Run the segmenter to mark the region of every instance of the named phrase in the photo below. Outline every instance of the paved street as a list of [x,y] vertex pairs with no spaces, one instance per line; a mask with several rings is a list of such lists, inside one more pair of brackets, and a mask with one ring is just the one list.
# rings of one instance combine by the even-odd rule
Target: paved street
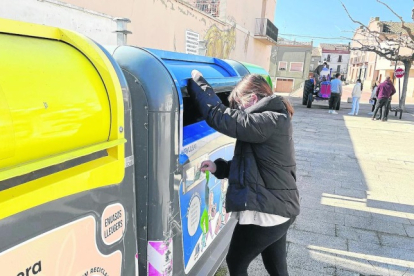
[[[327,102],[315,103],[311,110],[302,105],[299,97],[290,97],[296,109],[294,119],[297,166],[297,183],[300,191],[301,203],[301,213],[288,234],[288,259],[290,276],[302,275],[307,276],[336,275],[346,276],[357,275],[414,275],[414,114],[403,113],[403,119],[399,120],[390,112],[389,122],[372,121],[367,114],[371,107],[366,99],[361,101],[360,116],[349,116],[351,105],[343,101],[338,115],[328,114]],[[248,275],[267,275],[259,256],[250,266]],[[216,275],[226,275],[225,264]],[[413,111],[413,105],[408,106]]]

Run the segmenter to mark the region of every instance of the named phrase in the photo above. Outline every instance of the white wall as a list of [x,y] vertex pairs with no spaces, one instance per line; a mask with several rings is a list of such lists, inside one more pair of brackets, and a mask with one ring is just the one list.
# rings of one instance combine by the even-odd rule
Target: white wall
[[[330,68],[332,68],[333,72],[336,72],[338,64],[339,65],[341,66],[341,72],[342,74],[346,74],[348,70],[348,66],[350,58],[350,54],[344,54],[326,53],[322,53],[322,62],[329,57],[327,56],[330,55],[330,60],[328,63]],[[342,56],[342,62],[338,62],[338,59],[341,54]]]
[[114,32],[116,29],[116,23],[110,16],[86,10],[83,10],[71,5],[65,4],[59,1],[51,0],[0,0],[0,17],[15,20],[64,28],[78,32],[90,38],[103,45],[116,45],[117,41],[117,36]]

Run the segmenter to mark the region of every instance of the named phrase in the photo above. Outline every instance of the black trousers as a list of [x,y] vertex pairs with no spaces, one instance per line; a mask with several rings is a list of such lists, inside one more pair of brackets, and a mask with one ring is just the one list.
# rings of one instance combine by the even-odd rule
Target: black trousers
[[226,259],[229,270],[231,276],[247,276],[247,270],[250,263],[260,254],[262,255],[263,262],[266,269],[271,276],[288,276],[286,256],[286,235],[289,227],[295,219],[293,218],[280,225],[265,227],[254,225],[243,225],[237,224],[232,237],[228,254]]
[[339,101],[340,101],[341,97],[342,96],[338,93],[331,93],[331,95],[329,101],[329,109],[331,110],[335,110]]
[[391,106],[391,100],[389,97],[387,104],[385,105],[386,109],[385,118],[383,119],[387,120],[388,118],[389,113]]
[[372,118],[376,118],[377,113],[380,108],[382,113],[381,115],[380,113],[380,118],[381,116],[382,120],[386,120],[387,116],[388,100],[388,98],[384,98],[382,99],[378,99],[377,104],[376,104],[374,113]]

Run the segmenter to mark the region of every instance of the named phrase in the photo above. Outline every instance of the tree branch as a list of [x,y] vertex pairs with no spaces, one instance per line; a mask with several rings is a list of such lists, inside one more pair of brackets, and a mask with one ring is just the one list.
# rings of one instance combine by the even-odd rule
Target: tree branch
[[[371,34],[372,36],[378,44],[381,44],[386,38],[382,33],[375,31],[370,30],[370,28],[366,25],[361,22],[354,19],[353,18],[346,7],[342,1],[341,3],[342,5],[347,14],[351,21],[355,23],[360,25],[363,29],[364,30]],[[384,39],[382,38],[380,37],[384,37]]]
[[405,25],[405,21],[403,20],[402,16],[401,16],[394,11],[389,5],[385,3],[380,0],[377,0],[378,3],[380,3],[389,9],[394,15],[400,19],[401,23],[401,28],[405,30],[410,38],[414,41],[414,36],[412,32],[411,28],[410,28]]
[[407,31],[408,36],[406,35],[402,36],[397,34],[390,34],[382,32],[382,30],[378,31],[372,30],[366,25],[352,17],[345,5],[341,2],[344,9],[351,21],[356,24],[360,25],[360,28],[354,32],[354,37],[351,39],[345,37],[344,38],[359,44],[361,46],[353,47],[349,50],[365,52],[371,52],[375,53],[379,56],[391,61],[399,61],[411,63],[414,59],[414,54],[412,53],[408,55],[400,55],[399,50],[398,52],[396,47],[408,49],[414,51],[414,36],[412,33],[410,28],[406,26],[402,17],[397,14],[394,10],[385,3],[380,0],[376,1],[385,6],[401,20],[402,28]]
[[394,61],[396,60],[395,52],[392,50],[388,50],[384,51],[384,49],[379,49],[374,46],[364,45],[361,44],[361,47],[355,47],[351,48],[351,50],[358,51],[369,52],[373,52],[377,54],[378,56],[386,58],[387,60]]
[[369,28],[361,22],[353,19],[348,10],[342,1],[341,3],[348,16],[351,20],[353,22],[360,25],[361,26],[365,27],[367,29]]

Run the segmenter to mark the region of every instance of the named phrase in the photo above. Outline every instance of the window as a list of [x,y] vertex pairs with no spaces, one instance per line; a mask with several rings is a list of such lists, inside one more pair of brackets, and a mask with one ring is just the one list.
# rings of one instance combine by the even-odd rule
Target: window
[[303,62],[291,62],[290,65],[290,72],[303,72]]
[[314,64],[310,64],[310,70],[313,71],[314,69]]
[[279,63],[279,71],[286,71],[287,69],[287,62],[282,61],[280,62]]
[[327,62],[330,62],[331,56],[329,54],[327,57]]
[[338,62],[342,62],[342,55],[339,55]]
[[[214,17],[219,17],[220,7],[220,3],[219,1],[211,0],[198,0],[194,1],[191,2],[195,2],[196,3],[191,3],[189,4],[194,6],[201,11],[211,15]],[[186,2],[190,2],[191,1],[186,1]]]
[[337,73],[340,73],[341,66],[339,64],[337,67]]

